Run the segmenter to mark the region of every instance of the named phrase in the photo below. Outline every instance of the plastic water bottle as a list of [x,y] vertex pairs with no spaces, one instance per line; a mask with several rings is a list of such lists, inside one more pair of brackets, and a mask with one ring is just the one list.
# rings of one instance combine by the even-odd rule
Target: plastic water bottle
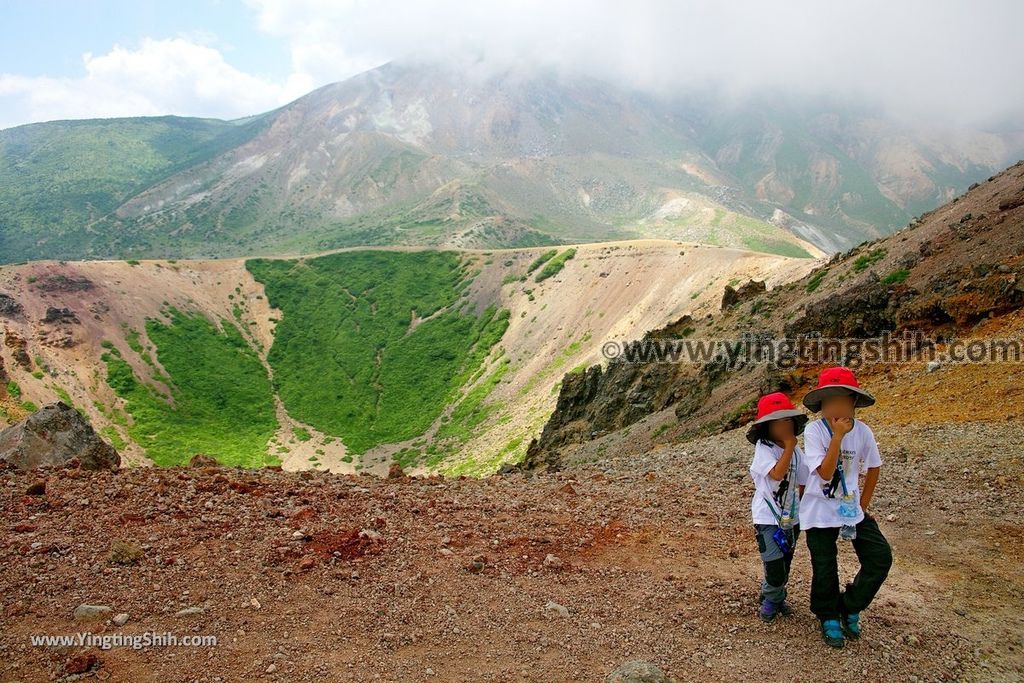
[[841,497],[838,513],[842,519],[850,521],[842,525],[839,536],[844,540],[851,541],[855,539],[857,534],[856,527],[851,521],[857,517],[859,510],[859,506],[855,500],[852,492],[848,492]]
[[793,521],[789,511],[788,510],[784,510],[781,515],[779,526],[784,529],[789,529],[793,528]]

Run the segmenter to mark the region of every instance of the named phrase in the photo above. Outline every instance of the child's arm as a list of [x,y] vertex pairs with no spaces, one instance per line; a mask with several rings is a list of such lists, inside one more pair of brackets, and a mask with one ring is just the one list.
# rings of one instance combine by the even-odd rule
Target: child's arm
[[860,503],[862,510],[866,513],[873,496],[874,491],[880,475],[881,459],[877,442],[874,437],[873,433],[869,428],[870,442],[865,458],[864,463],[866,467],[863,486],[860,498]]
[[832,437],[827,448],[824,459],[817,469],[818,474],[823,481],[827,482],[831,481],[837,465],[841,450],[841,443],[844,436],[853,429],[853,421],[849,418],[827,418],[832,431]]
[[796,437],[792,435],[783,440],[784,449],[782,454],[773,468],[768,473],[771,478],[776,481],[780,481],[789,469],[791,460],[797,443]]
[[865,479],[860,499],[860,503],[862,510],[866,513],[874,492],[880,473],[880,467],[870,467],[865,474]]

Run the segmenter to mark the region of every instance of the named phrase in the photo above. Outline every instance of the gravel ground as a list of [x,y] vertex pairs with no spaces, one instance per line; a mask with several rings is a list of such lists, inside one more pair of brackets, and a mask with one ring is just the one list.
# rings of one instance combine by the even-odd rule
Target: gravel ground
[[[1019,680],[1024,663],[1024,558],[1022,528],[1024,427],[1016,423],[971,423],[933,427],[876,429],[886,462],[873,510],[897,557],[889,579],[864,619],[865,637],[836,654],[820,641],[808,604],[809,562],[801,540],[790,586],[796,615],[766,626],[755,615],[760,566],[749,520],[748,445],[737,431],[628,458],[611,458],[553,474],[517,474],[480,480],[398,479],[212,468],[130,469],[108,474],[66,470],[30,473],[0,472],[0,607],[0,681],[41,681],[82,677],[127,681],[599,681],[625,660],[646,659],[679,681],[719,679]],[[215,635],[214,647],[52,648],[31,646],[30,635],[82,632],[137,635],[147,632]],[[74,618],[82,604],[110,607],[93,619]],[[841,549],[844,575],[856,565],[851,550]]]

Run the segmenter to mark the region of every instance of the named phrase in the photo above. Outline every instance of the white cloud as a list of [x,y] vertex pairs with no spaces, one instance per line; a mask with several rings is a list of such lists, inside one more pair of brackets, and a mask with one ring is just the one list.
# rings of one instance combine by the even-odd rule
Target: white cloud
[[259,113],[296,98],[316,87],[348,77],[392,59],[451,60],[484,72],[509,66],[550,68],[588,75],[647,90],[672,93],[708,84],[736,97],[759,94],[781,97],[793,93],[838,97],[875,106],[915,121],[980,125],[1024,122],[1024,51],[1019,49],[1019,27],[1024,25],[1024,3],[1017,0],[927,0],[823,2],[819,0],[634,0],[291,0],[246,0],[265,39],[284,41],[290,53],[289,75],[276,80],[255,76],[227,63],[212,38],[200,32],[169,40],[144,40],[137,49],[118,47],[101,56],[84,55],[85,74],[78,78],[50,78],[0,74],[0,125],[56,118],[166,113],[226,117]]
[[176,114],[228,118],[235,118],[267,110],[286,102],[291,97],[286,84],[275,83],[243,72],[227,63],[218,49],[182,38],[160,40],[146,39],[134,50],[116,45],[109,53],[99,55],[83,54],[84,76],[73,78],[30,77],[0,73],[0,127],[24,122],[70,118]]
[[795,92],[842,97],[881,106],[911,119],[972,123],[1024,118],[1024,51],[1019,49],[1019,32],[1024,23],[1024,3],[1014,0],[978,0],[969,4],[954,0],[865,0],[841,2],[814,0],[732,0],[723,3],[710,0],[485,0],[247,0],[257,12],[260,28],[291,43],[293,72],[312,86],[334,81],[386,59],[414,55],[431,59],[459,59],[496,67],[533,65],[581,73],[646,89],[672,92],[698,85],[713,85],[739,97],[753,93]]

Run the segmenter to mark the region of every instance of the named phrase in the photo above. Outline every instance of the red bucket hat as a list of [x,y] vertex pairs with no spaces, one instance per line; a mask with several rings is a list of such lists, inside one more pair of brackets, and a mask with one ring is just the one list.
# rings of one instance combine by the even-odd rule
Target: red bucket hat
[[875,404],[875,398],[869,393],[860,387],[853,371],[846,367],[839,366],[826,369],[820,374],[817,387],[806,394],[803,400],[803,405],[813,412],[818,412],[821,407],[822,400],[827,397],[843,394],[853,394],[856,398],[856,407],[867,407]]
[[778,419],[792,418],[795,424],[794,435],[801,434],[808,420],[807,416],[793,405],[789,398],[783,392],[775,392],[764,396],[759,399],[757,406],[757,416],[748,429],[746,436],[750,443],[756,444],[759,437],[758,425]]

